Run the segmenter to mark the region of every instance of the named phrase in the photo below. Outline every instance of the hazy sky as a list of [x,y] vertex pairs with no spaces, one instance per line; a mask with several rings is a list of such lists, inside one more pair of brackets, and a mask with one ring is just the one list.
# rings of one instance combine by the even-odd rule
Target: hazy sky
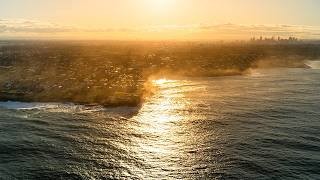
[[[115,36],[116,31],[121,34],[132,34],[132,29],[135,30],[134,36],[138,38],[137,31],[144,31],[138,28],[157,27],[171,27],[170,31],[175,28],[175,32],[170,34],[170,38],[174,38],[178,34],[190,33],[191,29],[200,26],[225,25],[229,23],[239,27],[244,26],[261,25],[275,27],[282,25],[294,26],[298,30],[289,29],[291,34],[305,32],[307,28],[309,35],[303,34],[303,36],[319,35],[316,32],[320,26],[320,0],[0,0],[0,25],[0,36],[22,36],[39,33],[36,31],[41,31],[43,36],[48,36],[52,27],[55,33],[64,31],[64,36],[68,36],[67,33],[76,29],[80,35],[80,31],[94,31],[95,34],[99,34],[99,29],[104,29],[100,32],[104,37],[111,36]],[[251,34],[259,35],[252,33],[255,29],[246,29],[246,36]],[[202,34],[197,31],[195,35],[205,39],[206,32]],[[159,38],[165,37],[164,32]],[[241,28],[239,35],[243,33]],[[163,30],[168,34],[167,29]],[[281,31],[286,31],[282,27]],[[216,30],[215,38],[218,33]],[[178,33],[176,29],[180,29]]]

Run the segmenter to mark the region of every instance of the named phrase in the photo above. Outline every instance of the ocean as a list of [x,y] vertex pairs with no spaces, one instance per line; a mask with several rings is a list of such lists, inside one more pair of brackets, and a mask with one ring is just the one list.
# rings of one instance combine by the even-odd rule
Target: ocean
[[147,96],[141,107],[127,107],[107,108],[100,106],[88,106],[69,103],[38,103],[0,102],[0,179],[158,179],[320,179],[320,69],[286,68],[252,70],[250,74],[238,76],[168,79],[152,80],[152,95]]

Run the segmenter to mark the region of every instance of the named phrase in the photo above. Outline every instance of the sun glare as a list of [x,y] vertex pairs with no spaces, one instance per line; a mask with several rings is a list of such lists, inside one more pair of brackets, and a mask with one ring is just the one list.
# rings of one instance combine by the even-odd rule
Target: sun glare
[[162,85],[166,83],[175,82],[174,80],[160,79],[156,80],[153,80],[152,83],[156,85]]
[[172,5],[174,1],[175,0],[146,0],[147,2],[147,3],[151,9],[156,10],[162,10],[160,11],[164,10],[169,9]]
[[153,6],[164,6],[169,4],[170,2],[170,0],[147,0],[151,3],[152,3]]

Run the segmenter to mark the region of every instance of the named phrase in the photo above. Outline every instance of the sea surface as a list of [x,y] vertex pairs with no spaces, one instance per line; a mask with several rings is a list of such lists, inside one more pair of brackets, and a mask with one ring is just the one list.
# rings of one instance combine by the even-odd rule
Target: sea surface
[[282,69],[252,70],[249,74],[240,76],[201,78],[161,79],[152,81],[153,95],[148,96],[141,107],[104,108],[99,106],[86,106],[67,103],[36,103],[0,102],[0,179],[150,179],[320,179],[320,69]]

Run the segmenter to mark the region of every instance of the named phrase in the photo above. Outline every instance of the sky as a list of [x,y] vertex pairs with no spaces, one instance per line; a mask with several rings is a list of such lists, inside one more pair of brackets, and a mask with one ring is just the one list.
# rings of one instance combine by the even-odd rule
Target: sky
[[213,39],[245,39],[255,36],[295,36],[308,39],[316,39],[320,37],[320,10],[320,0],[0,0],[0,38],[48,38],[93,39],[200,39],[208,40]]

